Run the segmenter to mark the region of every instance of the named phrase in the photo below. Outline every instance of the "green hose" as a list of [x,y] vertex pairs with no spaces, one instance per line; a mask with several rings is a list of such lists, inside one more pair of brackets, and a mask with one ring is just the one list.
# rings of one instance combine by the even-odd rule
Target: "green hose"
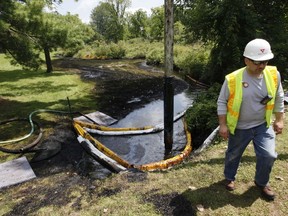
[[[71,110],[70,108],[69,111],[70,112],[64,111],[55,110],[43,109],[38,109],[40,110],[36,110],[30,113],[28,119],[29,122],[31,127],[31,131],[26,135],[22,137],[15,139],[3,141],[0,140],[0,144],[2,144],[13,143],[22,141],[28,138],[34,133],[35,129],[35,124],[33,123],[32,116],[37,113],[45,113],[43,112],[49,113],[53,113],[65,115],[69,115],[72,116],[72,114],[78,114],[83,116],[94,123],[96,122],[87,116],[78,111],[76,112],[71,112]],[[0,122],[0,125],[5,124],[11,121],[9,119],[8,121]],[[70,103],[69,105],[69,109],[70,107]]]
[[[70,112],[67,112],[55,110],[40,109],[35,111],[34,111],[29,115],[28,120],[30,124],[31,128],[31,131],[26,135],[22,137],[15,139],[3,141],[0,141],[0,144],[4,144],[11,143],[19,142],[28,138],[34,133],[35,129],[35,124],[33,123],[32,116],[37,113],[46,112],[48,112],[60,114],[70,114]],[[0,122],[0,125],[3,124],[10,122],[10,120],[2,122]]]
[[28,138],[34,133],[35,129],[35,125],[39,128],[39,132],[38,136],[33,142],[26,145],[25,147],[14,150],[4,148],[0,146],[0,151],[6,152],[9,153],[22,153],[28,151],[32,148],[38,144],[42,137],[43,133],[42,129],[38,123],[32,120],[32,116],[37,113],[42,113],[44,112],[53,113],[65,115],[70,115],[72,121],[73,119],[72,114],[77,114],[82,116],[86,118],[90,121],[96,124],[96,122],[95,121],[84,114],[78,111],[72,113],[69,97],[67,97],[68,104],[69,108],[69,112],[56,110],[40,109],[36,110],[29,114],[29,115],[28,119],[12,119],[0,122],[0,126],[1,125],[14,121],[29,121],[31,128],[31,129],[30,133],[22,137],[16,139],[1,141],[0,139],[0,144],[14,143],[22,141]]
[[[39,131],[39,133],[36,139],[32,142],[27,144],[23,147],[16,149],[7,148],[0,146],[0,151],[8,153],[15,153],[13,154],[22,153],[31,152],[30,148],[31,149],[38,144],[41,139],[43,135],[43,132],[38,123],[34,121],[32,121],[33,125],[36,125],[38,127]],[[20,121],[28,121],[28,119],[22,119],[16,118],[14,119],[10,119],[3,122],[0,122],[0,126],[1,125],[11,122]]]

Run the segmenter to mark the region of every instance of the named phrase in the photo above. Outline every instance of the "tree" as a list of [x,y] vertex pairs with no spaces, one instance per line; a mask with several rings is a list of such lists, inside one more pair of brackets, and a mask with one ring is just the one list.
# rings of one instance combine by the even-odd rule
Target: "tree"
[[45,55],[45,59],[47,67],[47,72],[51,72],[53,68],[52,67],[50,55],[50,50],[62,46],[65,42],[67,32],[65,29],[57,28],[53,19],[47,15],[45,16],[43,12],[43,8],[47,4],[55,1],[35,0],[17,1],[9,0],[5,3],[1,4],[1,8],[0,37],[1,35],[0,44],[1,50],[13,58],[12,63],[17,63],[22,65],[25,67],[33,68],[37,69],[41,64],[40,52],[43,51]]
[[129,38],[136,38],[140,37],[145,38],[147,37],[147,25],[148,17],[146,12],[140,9],[133,13],[132,15],[128,16],[127,24],[129,33]]
[[97,7],[92,10],[91,17],[91,23],[90,23],[93,29],[98,33],[103,36],[104,39],[108,41],[117,42],[123,38],[123,34],[124,30],[122,25],[120,23],[117,16],[116,17],[116,12],[112,6],[108,3],[105,3],[101,2]]
[[113,42],[118,42],[118,41],[123,39],[124,31],[124,16],[126,8],[130,6],[131,2],[130,0],[107,0],[104,2],[100,2],[100,3],[97,7],[92,10],[91,17],[91,23],[90,23],[94,30],[103,36],[105,40]]
[[[243,58],[242,53],[247,42],[255,38],[260,37],[267,39],[271,44],[275,54],[279,53],[278,45],[280,46],[283,52],[283,48],[288,48],[283,44],[287,44],[287,1],[281,0],[270,1],[266,0],[178,0],[178,17],[185,26],[188,32],[192,33],[190,39],[197,40],[201,40],[207,43],[213,43],[213,48],[211,52],[209,64],[205,73],[205,77],[201,78],[213,82],[222,82],[226,74],[243,65]],[[286,58],[282,53],[281,58],[286,66],[279,66],[284,69],[288,64],[282,59]]]
[[275,0],[271,1],[265,0],[252,0],[254,7],[255,13],[257,14],[258,24],[258,31],[260,32],[261,36],[268,40],[271,44],[273,53],[275,54],[275,58],[270,62],[276,65],[281,73],[282,77],[288,78],[287,72],[288,64],[288,57],[286,51],[288,48],[288,2],[284,0]]
[[185,26],[180,22],[182,21],[176,21],[174,24],[174,42],[177,43],[184,43],[185,41]]
[[63,54],[66,56],[72,56],[78,52],[80,50],[86,45],[93,42],[93,40],[98,39],[99,36],[95,34],[95,32],[90,25],[85,24],[81,21],[77,15],[76,15],[66,14],[68,15],[58,17],[57,20],[57,25],[58,27],[63,29],[67,29],[67,38],[65,44],[61,47],[63,50]]
[[59,47],[64,47],[64,46],[66,42],[68,33],[68,29],[67,28],[63,28],[63,25],[59,25],[59,21],[61,16],[56,14],[50,14],[48,13],[43,15],[43,19],[39,25],[39,27],[38,31],[34,37],[34,41],[36,46],[38,47],[39,51],[43,50],[45,55],[45,60],[47,68],[48,73],[53,71],[51,59],[50,54],[51,51],[55,50]]
[[114,9],[119,20],[122,25],[123,23],[123,21],[126,10],[128,8],[131,6],[131,0],[106,0],[106,2],[110,4]]
[[19,13],[18,7],[21,1],[14,1],[10,0],[6,1],[5,0],[1,0],[0,9],[0,46],[2,51],[7,54],[13,57],[12,64],[17,62],[22,65],[29,67],[36,67],[39,65],[38,58],[38,54],[33,52],[33,47],[30,36],[24,30],[29,25],[25,21],[23,13]]
[[152,13],[150,19],[150,25],[149,23],[150,29],[150,36],[151,40],[155,40],[158,41],[163,40],[164,36],[164,7],[155,7],[157,8],[152,8]]

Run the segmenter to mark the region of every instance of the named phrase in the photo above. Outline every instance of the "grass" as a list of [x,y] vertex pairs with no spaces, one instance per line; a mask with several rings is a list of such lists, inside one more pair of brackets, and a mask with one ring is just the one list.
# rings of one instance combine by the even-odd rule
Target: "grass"
[[[18,69],[9,69],[3,70],[3,68],[0,72],[1,87],[0,94],[8,105],[7,107],[1,106],[0,111],[0,119],[5,119],[11,117],[25,115],[35,110],[32,109],[51,109],[68,110],[67,98],[68,96],[72,104],[78,108],[88,103],[91,105],[91,99],[89,94],[91,90],[92,83],[81,81],[76,73],[64,73],[60,71],[56,71],[50,74],[43,71],[30,71]],[[20,105],[22,109],[17,109]]]
[[[203,151],[200,155],[192,156],[183,163],[168,170],[143,173],[134,173],[130,172],[113,175],[105,180],[91,180],[70,171],[57,173],[52,173],[21,184],[0,190],[0,215],[84,215],[134,215],[200,215],[234,215],[275,215],[279,216],[287,214],[288,204],[288,162],[288,148],[287,144],[288,136],[288,121],[286,117],[286,127],[281,135],[277,136],[277,151],[279,155],[275,163],[271,176],[271,185],[277,194],[275,202],[268,202],[262,199],[259,192],[253,183],[255,168],[255,157],[251,144],[244,153],[237,177],[237,189],[232,192],[227,192],[222,184],[224,156],[227,144],[225,141],[214,144]],[[86,108],[98,106],[91,99],[90,91],[94,86],[90,83],[83,83],[75,72],[56,72],[48,75],[43,71],[33,72],[24,70],[7,65],[6,61],[0,56],[1,69],[0,74],[1,85],[0,94],[5,103],[0,105],[0,120],[14,117],[25,116],[36,109],[42,108],[67,110],[66,98],[68,95],[77,108]],[[0,151],[0,162],[19,156],[19,155],[8,156]],[[41,121],[55,121],[54,117],[41,115]],[[16,209],[23,210],[18,213]]]
[[[16,118],[28,118],[29,114],[37,110],[57,110],[69,113],[69,108],[67,98],[69,98],[73,111],[86,111],[88,112],[97,106],[91,92],[95,84],[91,82],[83,82],[75,71],[64,72],[60,71],[56,71],[52,73],[47,73],[43,70],[35,71],[24,70],[19,67],[11,66],[3,54],[0,54],[0,63],[1,67],[0,74],[1,85],[0,92],[0,121]],[[22,122],[19,127],[19,122],[15,122],[13,123],[4,125],[1,129],[1,140],[6,140],[15,139],[14,134],[19,134],[20,137],[30,132],[30,127],[28,123]],[[48,136],[54,126],[56,121],[59,121],[59,114],[48,112],[40,112],[32,118],[42,125],[45,125],[45,136]],[[35,139],[32,137],[28,140],[25,140],[25,142]],[[9,148],[14,150],[14,146],[10,145]],[[18,148],[22,143],[17,143]]]
[[[0,62],[1,66],[0,75],[1,84],[0,93],[1,97],[0,100],[1,104],[0,109],[0,121],[1,121],[13,118],[27,118],[31,112],[41,109],[54,110],[58,110],[68,112],[69,109],[67,97],[69,99],[73,109],[76,110],[90,109],[87,107],[96,107],[96,105],[91,94],[91,90],[94,85],[92,82],[83,82],[81,80],[76,72],[71,72],[67,73],[60,71],[56,71],[52,73],[45,73],[44,70],[34,71],[25,70],[10,65],[3,55],[0,55]],[[37,116],[46,124],[57,119],[55,115],[45,114],[42,113]]]

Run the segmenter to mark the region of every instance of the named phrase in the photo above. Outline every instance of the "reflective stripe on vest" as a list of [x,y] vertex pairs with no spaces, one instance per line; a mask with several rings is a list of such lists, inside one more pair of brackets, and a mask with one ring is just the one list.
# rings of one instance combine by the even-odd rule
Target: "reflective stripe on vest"
[[[239,118],[239,114],[242,101],[242,86],[243,74],[245,67],[226,75],[229,92],[229,96],[227,106],[227,125],[231,134],[234,134],[235,129]],[[266,117],[267,127],[269,127],[272,121],[272,114],[273,112],[275,99],[278,83],[277,68],[273,66],[267,66],[263,72],[266,85],[268,94],[274,98],[267,103],[266,108]]]

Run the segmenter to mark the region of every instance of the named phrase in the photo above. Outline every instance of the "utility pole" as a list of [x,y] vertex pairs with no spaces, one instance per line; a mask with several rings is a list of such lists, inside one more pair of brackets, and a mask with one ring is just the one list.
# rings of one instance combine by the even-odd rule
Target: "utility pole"
[[173,4],[173,0],[165,0],[165,34],[164,38],[165,48],[165,65],[164,88],[164,136],[165,150],[169,152],[172,148],[173,140],[173,127],[174,105],[174,91],[172,83],[173,79],[173,50],[174,28],[174,19]]

